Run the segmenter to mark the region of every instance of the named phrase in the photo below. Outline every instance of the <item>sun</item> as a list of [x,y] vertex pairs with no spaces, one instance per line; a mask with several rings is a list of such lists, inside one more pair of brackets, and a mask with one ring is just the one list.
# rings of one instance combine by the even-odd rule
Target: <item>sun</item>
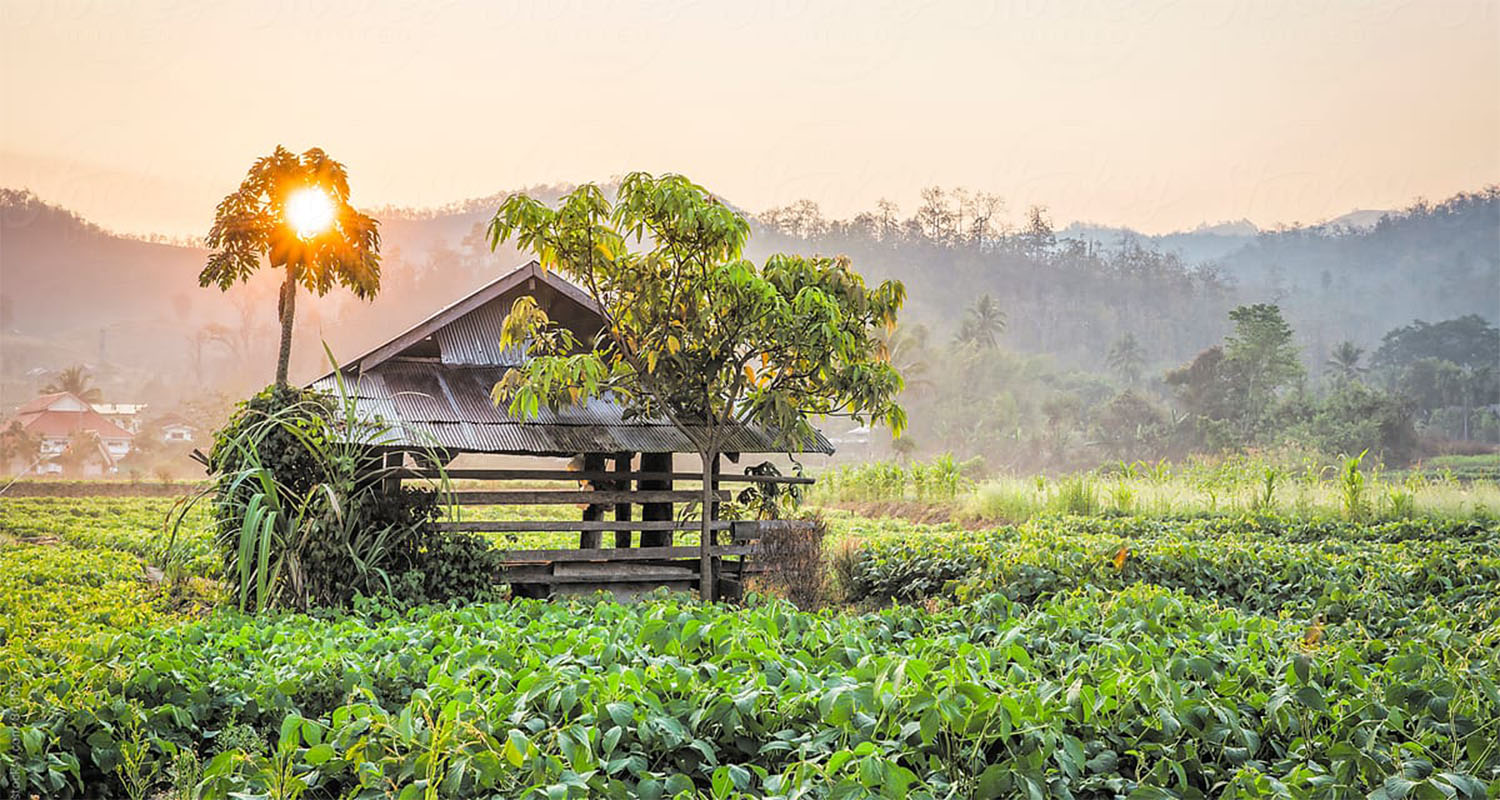
[[327,193],[318,188],[310,187],[294,191],[287,198],[284,210],[286,220],[301,239],[310,239],[326,231],[332,224],[334,217],[333,204]]

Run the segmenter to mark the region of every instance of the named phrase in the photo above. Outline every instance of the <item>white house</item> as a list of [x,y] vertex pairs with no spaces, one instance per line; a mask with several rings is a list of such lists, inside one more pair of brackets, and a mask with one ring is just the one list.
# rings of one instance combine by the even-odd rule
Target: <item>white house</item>
[[142,417],[148,404],[115,403],[96,403],[91,407],[99,414],[132,434],[140,434]]
[[12,418],[0,425],[0,429],[7,429],[14,423],[18,423],[23,431],[38,440],[40,447],[40,459],[35,469],[38,473],[59,473],[64,470],[57,459],[78,443],[89,448],[88,452],[76,453],[78,466],[84,475],[99,475],[116,471],[116,463],[131,451],[133,433],[103,416],[86,402],[71,393],[64,392],[40,396],[22,406]]

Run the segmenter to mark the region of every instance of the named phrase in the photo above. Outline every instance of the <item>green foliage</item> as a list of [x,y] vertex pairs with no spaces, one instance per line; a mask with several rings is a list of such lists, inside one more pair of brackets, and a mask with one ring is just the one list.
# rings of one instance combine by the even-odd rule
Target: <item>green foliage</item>
[[1227,517],[1176,520],[1135,518],[1044,518],[979,534],[912,529],[866,537],[853,598],[914,600],[939,594],[957,600],[997,591],[1016,601],[1035,603],[1084,585],[1117,589],[1141,582],[1181,591],[1250,613],[1350,628],[1346,634],[1392,635],[1397,632],[1442,629],[1481,632],[1500,621],[1500,599],[1492,589],[1500,574],[1500,527],[1414,520],[1379,523],[1317,522],[1271,517]]
[[[245,615],[226,609],[194,618],[162,608],[163,590],[143,580],[141,559],[97,545],[0,544],[0,795],[82,796],[467,797],[753,797],[1198,796],[1342,798],[1396,790],[1411,796],[1486,797],[1498,777],[1500,531],[1493,523],[1417,520],[1377,523],[1239,516],[1202,519],[1070,517],[981,532],[845,518],[834,525],[831,560],[842,585],[868,602],[893,598],[925,601],[871,613],[805,613],[779,601],[729,609],[657,594],[629,606],[593,600],[402,608],[370,602],[351,612]],[[1125,464],[1111,478],[1137,489],[1175,481],[1157,466]],[[437,562],[484,557],[491,551],[474,540],[427,552]],[[169,507],[168,500],[110,501],[144,519]],[[1254,485],[1262,475],[1232,463],[1211,468]],[[0,524],[29,515],[0,505]]]
[[[1030,608],[993,596],[944,612],[901,607],[864,615],[813,615],[776,603],[733,610],[658,597],[640,604],[521,602],[337,619],[218,617],[168,631],[144,630],[130,636],[119,693],[141,712],[143,735],[200,748],[231,720],[262,730],[270,746],[254,754],[231,748],[209,759],[203,771],[205,795],[340,796],[405,792],[410,796],[598,797],[729,796],[1048,796],[1207,795],[1217,786],[1252,788],[1268,777],[1298,798],[1362,795],[1399,780],[1449,788],[1455,797],[1480,798],[1497,762],[1492,644],[1458,632],[1436,648],[1426,641],[1329,636],[1312,642],[1305,622],[1254,616],[1160,588],[1061,593]],[[108,700],[74,691],[53,711],[10,722],[5,781],[50,758],[77,760],[80,776],[64,783],[107,791],[116,779],[94,764],[93,753],[117,749],[124,732]],[[31,750],[18,740],[46,730]]]
[[1076,475],[1065,478],[1057,484],[1057,490],[1049,506],[1051,511],[1058,514],[1087,516],[1099,513],[1101,507],[1096,486],[1092,479],[1085,475]]
[[881,358],[876,329],[893,326],[905,294],[899,282],[868,288],[846,259],[776,255],[760,266],[740,257],[750,229],[745,219],[681,176],[634,173],[623,179],[613,204],[593,185],[580,187],[553,209],[526,195],[514,195],[504,202],[488,228],[492,247],[510,239],[582,286],[611,323],[581,353],[533,303],[521,299],[505,323],[504,342],[528,345],[533,357],[496,387],[496,397],[517,414],[535,414],[540,406],[562,404],[609,392],[626,405],[629,414],[664,415],[695,432],[702,455],[718,453],[718,428],[733,422],[760,424],[780,433],[789,446],[797,447],[811,437],[808,415],[839,413],[886,422],[899,433],[905,417],[893,396],[901,389],[901,377]]
[[165,571],[176,570],[183,576],[218,577],[223,561],[210,537],[200,533],[210,525],[206,510],[201,505],[188,511],[179,535],[174,538],[168,530],[168,521],[174,510],[174,500],[118,497],[7,498],[0,506],[0,535],[26,542],[43,542],[59,540],[80,548],[100,548],[121,551],[138,557],[146,563]]
[[456,601],[485,601],[497,598],[497,582],[501,580],[501,564],[504,554],[486,539],[470,534],[455,532],[445,532],[429,537],[420,557],[414,560],[412,568],[398,577],[393,588],[393,595],[397,600],[409,605],[418,605]]
[[[748,517],[754,519],[773,519],[790,518],[801,505],[805,491],[805,486],[797,484],[769,483],[752,483],[734,496],[734,503],[748,511]],[[767,461],[745,467],[744,474],[759,476],[781,476],[781,472],[774,462]],[[794,474],[800,477],[803,472],[801,464],[794,464]]]
[[1377,453],[1384,459],[1400,463],[1406,461],[1417,448],[1417,437],[1409,404],[1397,396],[1371,388],[1356,382],[1345,382],[1304,409],[1292,408],[1284,416],[1282,426],[1288,438],[1299,438],[1322,452],[1345,453],[1367,450]]
[[[1312,453],[1278,452],[1172,463],[1118,462],[1088,473],[1073,473],[1052,481],[1043,476],[1018,477],[996,476],[975,482],[961,475],[957,484],[918,496],[913,475],[933,467],[919,463],[909,468],[892,461],[837,466],[820,475],[808,494],[809,503],[829,505],[919,501],[925,509],[904,508],[903,513],[964,521],[1019,522],[1041,514],[1126,514],[1151,517],[1235,513],[1292,513],[1308,517],[1343,517],[1342,459],[1331,463]],[[1492,479],[1494,459],[1476,458],[1435,460],[1440,465],[1407,472],[1372,472],[1366,477],[1365,512],[1372,517],[1493,518],[1494,509],[1500,508],[1500,484]]]
[[1495,354],[1500,351],[1500,330],[1478,315],[1471,314],[1433,324],[1420,320],[1387,332],[1372,359],[1373,365],[1383,368],[1400,368],[1425,359],[1433,359],[1450,362],[1466,368],[1494,367]]

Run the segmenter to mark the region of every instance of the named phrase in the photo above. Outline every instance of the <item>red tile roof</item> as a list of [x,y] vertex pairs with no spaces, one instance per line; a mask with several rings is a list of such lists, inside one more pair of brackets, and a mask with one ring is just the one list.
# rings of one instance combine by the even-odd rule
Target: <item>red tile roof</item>
[[0,429],[7,429],[14,422],[19,422],[24,430],[34,435],[60,438],[67,437],[80,430],[93,431],[102,439],[133,439],[133,434],[94,411],[87,404],[79,401],[87,411],[51,410],[50,406],[60,399],[71,396],[67,392],[41,396],[22,406],[15,416],[0,425]]

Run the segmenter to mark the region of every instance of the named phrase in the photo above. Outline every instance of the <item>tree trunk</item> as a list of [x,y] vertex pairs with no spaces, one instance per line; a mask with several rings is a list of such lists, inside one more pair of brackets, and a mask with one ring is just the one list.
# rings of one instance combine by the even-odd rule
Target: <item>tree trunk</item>
[[288,265],[286,278],[282,286],[280,302],[281,322],[281,335],[275,383],[279,387],[286,387],[288,383],[288,374],[295,309],[296,286],[292,267]]
[[714,492],[714,466],[717,460],[717,454],[699,453],[702,460],[702,495],[700,553],[700,596],[705,601],[712,602],[715,598],[715,590],[711,551],[713,540],[712,522],[714,517],[712,504]]

